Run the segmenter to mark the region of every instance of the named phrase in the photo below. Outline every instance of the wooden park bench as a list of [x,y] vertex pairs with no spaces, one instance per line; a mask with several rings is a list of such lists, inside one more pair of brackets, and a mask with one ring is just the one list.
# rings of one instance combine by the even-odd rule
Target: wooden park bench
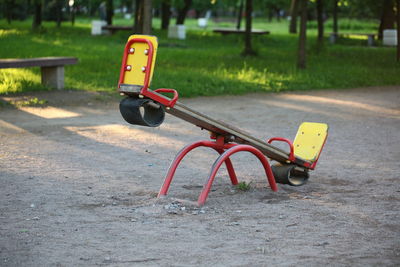
[[377,34],[371,33],[330,33],[330,35],[329,39],[332,44],[336,43],[336,42],[339,37],[342,37],[347,38],[353,36],[366,36],[367,38],[367,42],[368,46],[373,46],[375,45],[375,41]]
[[[226,28],[217,28],[213,30],[213,32],[223,34],[221,35],[234,34],[244,34],[245,32],[245,30],[244,29]],[[256,29],[252,29],[251,33],[255,35],[259,35],[270,34],[270,32],[268,31]]]
[[133,27],[134,26],[125,26],[109,25],[104,25],[106,26],[102,26],[102,30],[106,30],[113,34],[118,31],[130,31],[132,34],[134,30]]
[[51,87],[58,89],[64,89],[64,65],[70,65],[78,63],[78,59],[73,57],[42,57],[40,58],[18,59],[0,59],[0,68],[14,68],[37,67],[41,67],[41,80],[43,85]]

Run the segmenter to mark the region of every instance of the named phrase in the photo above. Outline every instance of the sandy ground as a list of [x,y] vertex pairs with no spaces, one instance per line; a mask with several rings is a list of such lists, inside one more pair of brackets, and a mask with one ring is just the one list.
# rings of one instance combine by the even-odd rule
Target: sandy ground
[[[231,185],[226,169],[222,168],[219,172],[205,206],[200,209],[194,205],[217,154],[204,148],[197,149],[185,159],[177,172],[167,197],[163,199],[155,198],[170,162],[183,145],[194,141],[208,139],[208,133],[169,115],[159,128],[145,128],[126,124],[118,112],[118,99],[98,94],[75,92],[51,92],[28,95],[48,100],[48,107],[22,107],[18,109],[3,105],[0,114],[0,266],[186,266],[190,265],[231,266],[311,266],[334,265],[358,266],[371,265],[400,266],[400,87],[382,87],[345,90],[198,98],[181,100],[188,106],[244,129],[257,137],[265,139],[274,136],[293,138],[300,123],[304,121],[327,122],[330,126],[330,134],[319,163],[307,184],[300,187],[279,185],[279,192],[271,192],[262,168],[252,155],[245,153],[234,155],[233,162],[240,180],[251,184],[251,190],[243,192]],[[9,102],[24,97],[2,97]]]

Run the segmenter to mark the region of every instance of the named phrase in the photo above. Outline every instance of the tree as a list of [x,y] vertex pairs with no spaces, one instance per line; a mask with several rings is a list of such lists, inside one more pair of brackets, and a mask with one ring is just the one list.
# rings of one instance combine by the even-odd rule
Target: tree
[[394,10],[394,0],[384,0],[382,9],[381,22],[380,20],[379,33],[378,35],[380,40],[383,36],[383,31],[386,29],[394,29],[395,27],[396,16]]
[[151,34],[152,22],[152,1],[150,0],[136,0],[135,13],[135,22],[134,29],[135,33],[142,34]]
[[397,0],[397,61],[400,62],[400,0]]
[[37,29],[41,27],[42,21],[42,0],[34,0],[34,12],[33,21],[32,25],[33,29]]
[[107,25],[112,25],[112,18],[114,13],[113,10],[113,0],[106,0],[106,19]]
[[297,67],[301,69],[305,69],[306,67],[306,40],[307,20],[307,4],[308,0],[298,0],[300,1],[299,5],[300,9],[300,30],[299,39],[298,52],[298,56]]
[[71,2],[70,0],[69,5],[69,9],[70,15],[71,25],[74,26],[75,20],[75,14],[76,10],[75,5],[75,1],[73,1]]
[[[192,8],[195,10],[197,19],[205,16],[207,11],[213,8],[214,6],[217,2],[217,0],[193,0],[191,7]],[[228,4],[231,1],[224,0],[224,2],[226,2],[228,6],[233,6]],[[220,0],[219,2],[221,2]]]
[[240,2],[238,12],[238,16],[236,29],[239,30],[241,27],[242,16],[243,14],[244,0],[240,0]]
[[317,41],[318,39],[318,44],[321,45],[323,44],[324,36],[324,28],[323,7],[323,0],[317,0],[316,2],[317,16],[318,32],[318,36]]
[[192,0],[184,0],[184,4],[179,7],[178,5],[178,12],[177,16],[176,25],[183,25],[186,18],[187,13],[190,8],[192,4]]
[[161,29],[166,30],[164,29],[168,29],[170,21],[171,13],[171,0],[163,0],[161,4]]
[[11,24],[12,19],[12,15],[13,11],[12,13],[14,6],[14,0],[6,0],[5,3],[5,14],[8,24]]
[[140,0],[135,0],[135,5],[134,24],[134,32],[139,34],[142,33],[143,25],[143,2]]
[[151,34],[152,26],[152,1],[150,0],[144,0],[143,9],[143,24],[142,33],[147,35]]
[[282,14],[282,10],[286,9],[288,0],[266,0],[262,1],[257,1],[255,3],[256,5],[260,3],[261,2],[264,4],[263,8],[266,8],[268,13],[268,19],[270,22],[275,15],[278,21],[280,21]]
[[289,33],[297,34],[297,22],[298,12],[299,0],[293,0],[291,1],[290,12],[290,16]]
[[8,24],[11,24],[12,20],[24,20],[29,16],[28,11],[28,6],[31,3],[27,3],[27,0],[0,0],[0,8],[2,12],[2,14],[0,14],[0,18],[5,18]]
[[63,5],[62,0],[56,0],[55,6],[56,10],[56,19],[57,27],[61,27],[62,17],[62,9]]
[[251,37],[252,25],[252,14],[253,10],[252,3],[253,5],[252,0],[246,0],[246,5],[245,9],[246,13],[246,18],[245,33],[244,37],[245,45],[244,50],[242,53],[242,55],[247,56],[252,55],[256,55],[256,54],[252,47]]
[[332,13],[333,17],[333,32],[335,36],[335,39],[338,32],[338,4],[339,0],[333,0],[333,9]]

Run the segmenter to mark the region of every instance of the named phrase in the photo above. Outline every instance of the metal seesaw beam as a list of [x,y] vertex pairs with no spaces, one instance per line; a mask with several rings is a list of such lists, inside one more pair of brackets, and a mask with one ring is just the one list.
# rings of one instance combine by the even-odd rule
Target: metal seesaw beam
[[[172,115],[213,133],[217,136],[224,136],[228,142],[234,142],[240,144],[245,144],[253,146],[260,150],[265,155],[269,158],[284,164],[290,163],[289,157],[289,153],[269,144],[265,141],[254,137],[242,130],[227,123],[212,118],[204,114],[194,110],[177,101],[173,107],[168,107],[157,102],[157,104],[162,105],[166,112]],[[301,168],[303,171],[309,169],[311,162],[302,159],[296,156],[294,162],[291,162]],[[138,89],[132,87],[127,90],[128,85],[121,85],[121,89],[126,92],[129,91],[129,95],[135,97],[139,97],[140,93]],[[156,94],[158,99],[161,98],[168,102],[170,99],[163,95],[152,91],[152,94]]]
[[[261,151],[268,157],[272,159],[282,163],[286,163],[289,159],[289,154],[265,142],[246,133],[238,128],[221,121],[213,119],[206,115],[192,109],[186,106],[179,102],[177,102],[174,107],[166,110],[166,112],[177,117],[195,125],[203,129],[205,129],[217,135],[222,135],[227,137],[229,141],[235,142],[241,144],[247,144],[255,147]],[[303,167],[306,161],[298,158],[295,161],[296,165],[299,165]]]

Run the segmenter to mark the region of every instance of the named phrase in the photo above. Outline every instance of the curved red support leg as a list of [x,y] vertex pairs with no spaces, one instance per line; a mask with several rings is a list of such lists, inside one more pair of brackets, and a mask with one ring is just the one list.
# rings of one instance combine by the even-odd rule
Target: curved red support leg
[[[167,194],[169,188],[177,168],[180,163],[185,156],[192,150],[196,148],[201,146],[208,147],[212,148],[218,152],[218,153],[223,154],[224,150],[218,147],[220,146],[216,142],[208,141],[200,141],[190,144],[185,147],[180,151],[179,151],[169,168],[165,179],[163,184],[157,196],[160,197]],[[229,158],[226,161],[226,165],[232,184],[236,185],[238,182],[236,175],[234,171],[232,163]],[[228,144],[230,145],[226,147],[231,147],[232,144]]]
[[[237,185],[238,184],[238,180],[234,170],[233,165],[229,157],[225,161],[225,162],[228,172],[231,182],[233,185]],[[217,150],[220,154],[221,156],[224,152],[224,150]]]
[[179,164],[186,155],[192,150],[200,146],[205,146],[205,142],[210,142],[208,141],[200,141],[190,144],[185,147],[180,151],[179,151],[169,168],[165,179],[163,184],[159,192],[158,197],[168,194],[167,193],[170,185],[177,168]]
[[198,205],[200,206],[204,204],[206,200],[217,172],[224,161],[228,159],[231,155],[240,151],[245,151],[249,152],[253,154],[260,160],[264,167],[268,181],[270,186],[273,191],[277,191],[278,189],[269,163],[264,155],[257,148],[247,145],[237,145],[227,150],[215,161],[213,165],[207,182],[204,186],[202,191],[198,199]]

